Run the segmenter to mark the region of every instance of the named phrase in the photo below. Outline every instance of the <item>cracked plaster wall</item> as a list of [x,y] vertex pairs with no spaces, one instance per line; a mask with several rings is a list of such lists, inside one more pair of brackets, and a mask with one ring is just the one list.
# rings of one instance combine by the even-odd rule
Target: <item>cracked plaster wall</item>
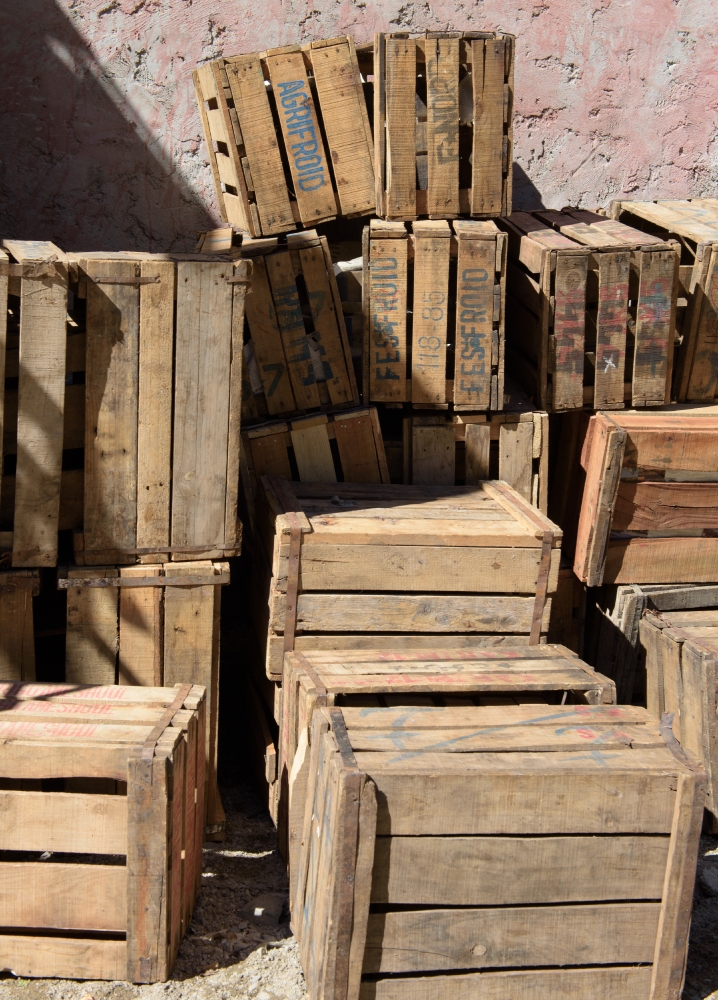
[[0,5],[2,142],[0,146],[0,228],[7,237],[53,239],[68,249],[183,249],[191,246],[196,231],[219,220],[191,79],[191,69],[199,62],[223,55],[348,33],[365,42],[377,31],[439,29],[503,29],[517,34],[515,121],[515,206],[607,205],[613,197],[676,198],[715,194],[718,177],[718,78],[714,0],[538,0],[401,3],[393,0],[266,0],[260,4],[237,0],[4,0]]

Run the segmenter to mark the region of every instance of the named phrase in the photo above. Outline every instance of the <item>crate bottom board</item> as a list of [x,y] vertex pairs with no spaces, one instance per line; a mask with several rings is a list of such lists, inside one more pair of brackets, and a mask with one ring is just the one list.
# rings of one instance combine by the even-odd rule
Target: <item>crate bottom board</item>
[[45,936],[0,934],[0,968],[9,970],[19,977],[122,981],[127,979],[127,942],[123,940],[106,940]]
[[[353,649],[379,650],[404,649],[464,649],[487,648],[501,645],[509,647],[529,645],[529,635],[513,634],[437,634],[423,633],[403,634],[365,633],[360,635],[340,633],[336,634],[323,634],[301,635],[295,637],[294,649],[299,652],[310,650],[337,651]],[[282,678],[284,654],[284,635],[269,633],[267,640],[266,665],[268,679],[281,683]],[[546,636],[542,634],[540,642],[546,643]]]
[[647,1000],[650,991],[652,967],[639,967],[625,967],[548,970],[543,969],[502,972],[474,973],[446,976],[387,978],[362,981],[358,1000],[609,1000]]

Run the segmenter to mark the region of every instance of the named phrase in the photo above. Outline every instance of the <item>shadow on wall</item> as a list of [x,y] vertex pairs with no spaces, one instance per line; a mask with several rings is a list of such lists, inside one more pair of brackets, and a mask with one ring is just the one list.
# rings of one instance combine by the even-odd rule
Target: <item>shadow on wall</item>
[[[161,150],[153,152],[145,140],[142,122],[133,122],[133,112],[108,70],[103,68],[55,0],[2,0],[0,7],[0,51],[3,70],[0,91],[0,237],[51,240],[66,250],[130,250],[153,251],[193,249],[196,232],[210,227],[214,223],[208,211]],[[202,146],[198,155],[204,160],[206,153]]]
[[520,165],[514,161],[513,166],[513,211],[530,211],[545,208],[542,195]]

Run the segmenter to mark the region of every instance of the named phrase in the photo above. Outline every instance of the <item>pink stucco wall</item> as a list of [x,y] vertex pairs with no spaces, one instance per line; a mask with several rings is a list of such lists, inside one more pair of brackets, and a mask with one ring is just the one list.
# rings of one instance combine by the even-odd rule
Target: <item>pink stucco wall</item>
[[66,249],[183,249],[191,245],[196,231],[219,219],[189,72],[199,62],[219,56],[345,33],[366,42],[376,30],[501,29],[518,34],[515,115],[515,206],[606,205],[614,197],[681,197],[717,194],[718,188],[718,34],[715,0],[423,0],[21,0],[1,0],[0,11],[1,80],[0,85],[0,231],[4,236],[53,239]]

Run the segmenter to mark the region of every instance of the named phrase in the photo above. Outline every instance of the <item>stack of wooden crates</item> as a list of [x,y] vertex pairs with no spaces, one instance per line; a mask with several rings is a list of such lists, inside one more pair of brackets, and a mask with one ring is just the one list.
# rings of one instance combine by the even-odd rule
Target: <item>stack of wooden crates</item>
[[[562,632],[574,636],[577,576],[560,564],[562,530],[548,515],[551,503],[575,521],[583,483],[549,491],[549,413],[578,415],[556,438],[576,467],[584,407],[615,412],[670,403],[682,272],[675,233],[647,234],[643,227],[584,211],[512,213],[513,37],[494,32],[381,33],[365,46],[346,36],[215,60],[197,68],[195,82],[224,229],[201,235],[196,250],[253,262],[244,344],[242,475],[252,538],[252,611],[260,655],[252,665],[249,697],[260,773],[289,867],[292,919],[312,1000],[382,1000],[407,995],[575,996],[670,997],[681,987],[705,775],[678,747],[670,729],[641,708],[617,705],[615,684],[562,646],[547,643],[553,601],[563,608]],[[643,538],[607,542],[611,524],[602,492],[595,524],[571,524],[576,573],[623,580],[621,566],[641,558]],[[584,508],[596,490],[621,489],[588,445],[592,451]],[[596,862],[609,876],[600,888],[586,873]],[[600,440],[603,413],[591,423],[591,442]],[[531,873],[521,874],[520,855],[532,851]],[[650,536],[650,553],[668,544]]]

